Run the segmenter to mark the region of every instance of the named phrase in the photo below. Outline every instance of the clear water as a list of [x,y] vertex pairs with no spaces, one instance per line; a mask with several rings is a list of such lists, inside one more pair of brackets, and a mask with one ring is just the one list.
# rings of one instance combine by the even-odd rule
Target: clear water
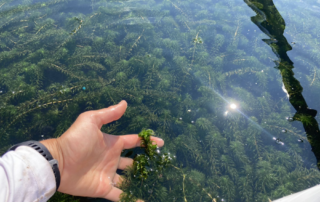
[[[178,156],[171,167],[160,177],[131,187],[135,195],[147,201],[238,201],[244,202],[273,200],[305,189],[319,183],[320,175],[317,165],[317,140],[311,138],[317,135],[319,116],[314,117],[306,109],[297,116],[293,103],[301,100],[291,100],[300,93],[309,107],[319,111],[320,88],[319,51],[320,1],[314,0],[305,1],[291,0],[272,1],[262,0],[256,2],[274,4],[278,12],[266,13],[267,9],[252,1],[219,0],[111,1],[63,1],[0,1],[0,149],[3,154],[10,145],[31,139],[38,140],[60,136],[72,123],[81,112],[103,108],[125,99],[129,105],[127,112],[122,119],[101,129],[105,132],[115,134],[139,133],[143,128],[151,128],[166,141],[163,150]],[[284,30],[283,36],[293,49],[286,52],[288,58],[284,59],[273,44],[277,44],[280,35],[272,36],[271,26],[273,30]],[[250,17],[258,15],[260,22],[255,24]],[[269,27],[259,27],[267,17]],[[278,68],[289,59],[293,64]],[[288,77],[287,73],[291,68],[294,74]]]

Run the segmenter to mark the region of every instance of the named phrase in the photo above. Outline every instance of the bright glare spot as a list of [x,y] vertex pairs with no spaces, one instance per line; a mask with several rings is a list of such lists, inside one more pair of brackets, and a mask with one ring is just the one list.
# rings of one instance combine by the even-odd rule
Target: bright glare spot
[[231,104],[230,107],[232,109],[236,109],[237,107],[237,105],[235,104]]
[[224,113],[225,117],[228,113],[228,111],[227,111]]
[[274,138],[273,136],[273,140],[276,140],[275,136]]

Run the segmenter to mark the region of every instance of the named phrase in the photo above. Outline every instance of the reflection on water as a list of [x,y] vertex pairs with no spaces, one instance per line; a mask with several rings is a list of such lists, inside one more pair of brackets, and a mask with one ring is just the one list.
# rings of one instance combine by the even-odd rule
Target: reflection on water
[[[144,128],[150,128],[166,142],[163,152],[169,152],[177,157],[175,163],[163,173],[153,173],[148,181],[136,182],[132,179],[130,186],[123,188],[125,192],[146,201],[235,201],[239,202],[268,201],[303,190],[318,183],[320,176],[317,165],[320,147],[317,138],[319,132],[316,113],[319,109],[320,87],[320,72],[317,65],[320,61],[318,35],[320,23],[317,9],[320,5],[317,1],[288,1],[274,2],[270,0],[220,1],[169,0],[165,1],[67,1],[63,0],[41,1],[6,1],[0,2],[0,149],[2,154],[12,144],[32,139],[36,140],[60,136],[73,122],[81,112],[103,108],[125,99],[129,105],[126,113],[120,120],[102,128],[105,133],[124,134],[138,133]],[[122,153],[131,157],[139,154],[139,149]],[[58,201],[67,196],[55,195],[52,201]]]
[[[255,10],[261,10],[258,14],[250,19],[264,32],[271,38],[269,39],[263,39],[272,49],[277,56],[279,61],[274,62],[277,64],[276,68],[280,70],[282,77],[283,84],[282,88],[288,96],[290,102],[297,112],[292,118],[287,119],[291,121],[297,120],[302,122],[313,151],[317,159],[318,163],[318,168],[320,168],[320,147],[320,141],[319,136],[320,136],[318,124],[314,117],[317,115],[317,111],[309,108],[302,94],[303,89],[298,80],[295,79],[294,74],[292,70],[294,68],[293,63],[287,55],[287,51],[293,50],[292,48],[288,43],[286,39],[283,35],[285,28],[285,23],[279,12],[277,10],[272,0],[260,0],[255,1],[246,1],[247,4]],[[259,9],[255,6],[255,5],[259,5]],[[277,141],[283,143],[283,142],[277,139]],[[276,16],[276,20],[274,19]]]

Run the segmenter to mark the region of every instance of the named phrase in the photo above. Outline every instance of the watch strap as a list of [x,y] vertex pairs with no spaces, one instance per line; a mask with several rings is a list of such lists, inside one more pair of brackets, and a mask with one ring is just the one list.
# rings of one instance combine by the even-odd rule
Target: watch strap
[[57,191],[60,185],[60,174],[58,165],[58,161],[52,157],[52,156],[48,149],[41,143],[40,142],[31,140],[32,141],[28,141],[24,142],[14,145],[7,150],[10,151],[11,151],[16,149],[17,147],[22,146],[28,146],[34,149],[40,153],[50,164],[54,174],[56,182],[56,191]]

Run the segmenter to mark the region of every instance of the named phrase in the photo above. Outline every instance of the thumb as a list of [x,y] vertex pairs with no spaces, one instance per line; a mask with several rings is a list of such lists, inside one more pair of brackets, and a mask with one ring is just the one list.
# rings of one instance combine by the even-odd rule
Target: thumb
[[121,101],[121,102],[116,105],[111,106],[107,108],[102,109],[93,111],[90,112],[90,117],[91,117],[93,122],[100,128],[102,127],[102,125],[106,124],[119,119],[123,115],[126,110],[127,106],[127,102],[124,100]]

